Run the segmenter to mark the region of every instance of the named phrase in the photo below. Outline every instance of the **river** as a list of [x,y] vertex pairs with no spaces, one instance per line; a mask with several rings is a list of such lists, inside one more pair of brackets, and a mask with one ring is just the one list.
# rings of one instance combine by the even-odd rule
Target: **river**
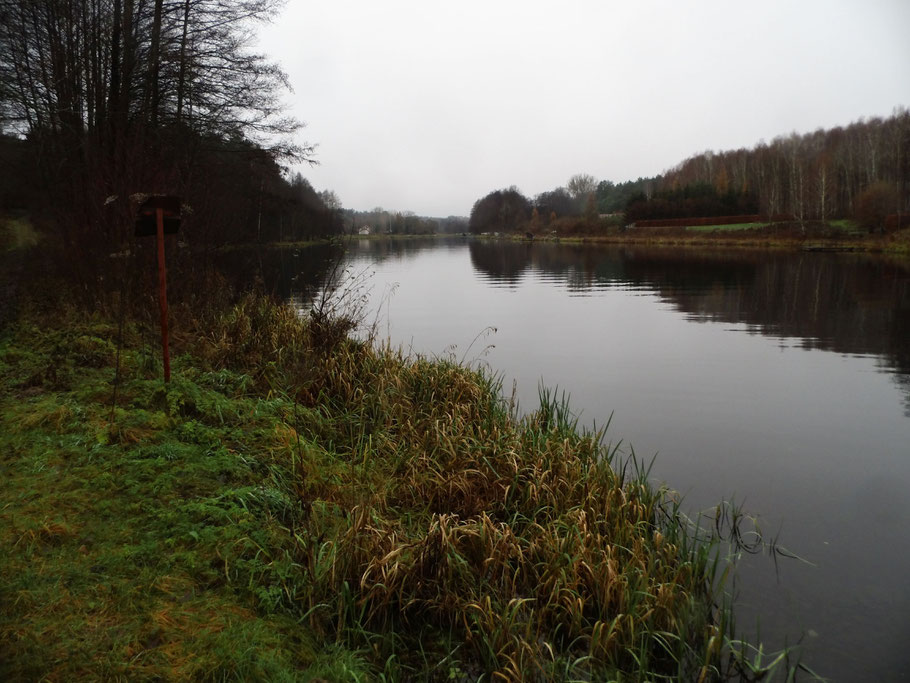
[[[565,391],[583,424],[610,425],[607,440],[647,461],[655,456],[651,477],[680,492],[692,514],[730,498],[758,517],[763,533],[802,559],[774,558],[768,551],[742,558],[737,580],[737,627],[772,650],[800,641],[803,662],[831,680],[910,680],[910,508],[906,501],[910,485],[910,264],[872,255],[569,245],[452,239],[403,241],[353,241],[344,259],[358,279],[376,335],[411,353],[445,357],[486,367],[502,377],[506,395],[515,387],[520,407],[534,409],[539,383]],[[303,305],[321,283],[327,251],[269,252],[259,267],[279,294]]]

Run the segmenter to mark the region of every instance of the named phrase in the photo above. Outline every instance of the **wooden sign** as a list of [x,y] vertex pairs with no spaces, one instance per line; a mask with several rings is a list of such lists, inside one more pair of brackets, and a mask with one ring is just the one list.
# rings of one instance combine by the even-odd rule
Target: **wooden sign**
[[179,230],[181,218],[181,201],[179,197],[166,195],[151,195],[140,205],[135,224],[135,233],[136,237],[153,236],[157,234],[157,211],[161,209],[163,220],[163,234],[175,234]]

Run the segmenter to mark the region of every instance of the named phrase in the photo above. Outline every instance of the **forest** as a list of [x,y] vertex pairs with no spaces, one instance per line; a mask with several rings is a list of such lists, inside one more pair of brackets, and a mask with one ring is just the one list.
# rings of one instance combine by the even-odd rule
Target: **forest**
[[345,227],[349,226],[352,232],[356,234],[385,235],[421,235],[466,233],[468,229],[467,218],[459,216],[450,216],[443,218],[438,218],[419,216],[410,211],[393,211],[377,207],[368,211],[359,211],[352,209],[345,209]]
[[783,217],[799,224],[852,218],[869,230],[885,228],[887,216],[904,216],[886,223],[892,227],[902,226],[910,209],[910,110],[898,107],[890,117],[860,120],[843,127],[778,137],[768,143],[762,141],[752,148],[696,154],[658,176],[615,184],[583,174],[573,176],[565,186],[527,198],[515,187],[494,191],[474,203],[470,224],[472,233],[531,230],[547,226],[553,220],[571,217],[593,219],[622,213],[625,224],[640,220],[745,215],[756,214],[766,218]]
[[342,231],[342,217],[333,193],[318,193],[302,175],[287,176],[281,164],[314,161],[315,146],[295,141],[303,124],[283,114],[281,96],[289,85],[280,67],[251,49],[255,27],[273,16],[280,4],[274,0],[23,0],[0,7],[0,163],[7,171],[0,178],[0,211],[25,214],[45,232],[57,235],[69,251],[98,252],[117,250],[130,235],[135,203],[128,198],[137,193],[179,195],[184,203],[182,239],[197,245],[247,241],[294,241]]

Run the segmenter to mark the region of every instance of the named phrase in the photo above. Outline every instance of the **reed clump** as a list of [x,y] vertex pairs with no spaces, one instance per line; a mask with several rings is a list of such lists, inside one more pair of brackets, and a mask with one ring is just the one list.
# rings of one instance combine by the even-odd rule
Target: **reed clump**
[[[448,664],[432,674],[443,679],[452,671],[481,672],[514,680],[627,676],[636,679],[713,677],[719,670],[725,624],[718,583],[718,539],[690,525],[667,490],[653,485],[639,462],[621,457],[604,445],[603,434],[580,431],[566,402],[543,390],[539,409],[521,419],[510,411],[496,379],[448,360],[407,358],[393,349],[347,339],[329,351],[314,346],[305,324],[287,320],[278,309],[270,309],[277,318],[270,335],[255,342],[256,355],[285,361],[268,381],[292,398],[299,413],[289,421],[285,452],[273,454],[280,466],[288,468],[301,511],[293,528],[302,581],[295,598],[309,625],[323,634],[342,633],[411,672],[422,667],[415,654]],[[217,340],[234,337],[214,326],[208,336],[215,341],[203,355],[221,362],[246,364],[237,345],[225,356]]]
[[[311,320],[264,298],[250,295],[175,326],[174,379],[166,390],[160,385],[153,336],[136,321],[121,326],[122,354],[110,346],[119,326],[102,316],[31,314],[0,345],[0,372],[9,499],[1,508],[10,549],[4,591],[17,597],[18,608],[0,609],[0,631],[8,640],[1,650],[15,675],[127,674],[141,660],[143,676],[176,680],[206,678],[441,680],[712,680],[739,673],[730,610],[723,593],[722,529],[695,527],[681,512],[671,492],[650,483],[647,468],[605,445],[603,433],[580,430],[566,401],[544,390],[537,410],[521,418],[512,411],[495,378],[446,359],[409,358],[392,348],[346,337],[355,320]],[[79,632],[81,658],[57,659],[54,670],[28,669],[42,652],[57,652]],[[57,575],[67,575],[67,595],[40,592],[61,589]],[[110,381],[121,383],[112,406]],[[99,595],[100,574],[109,594]]]

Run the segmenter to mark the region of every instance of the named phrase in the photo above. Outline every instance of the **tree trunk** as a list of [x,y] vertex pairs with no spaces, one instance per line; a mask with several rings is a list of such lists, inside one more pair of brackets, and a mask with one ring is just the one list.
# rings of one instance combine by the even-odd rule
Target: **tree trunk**
[[187,41],[190,6],[190,0],[185,0],[182,27],[182,33],[180,47],[179,68],[177,90],[176,119],[178,124],[181,123],[185,96],[186,78]]
[[160,42],[163,0],[155,0],[152,30],[149,52],[149,66],[147,76],[146,99],[146,107],[147,119],[153,128],[157,127],[160,102],[159,82],[160,74]]

